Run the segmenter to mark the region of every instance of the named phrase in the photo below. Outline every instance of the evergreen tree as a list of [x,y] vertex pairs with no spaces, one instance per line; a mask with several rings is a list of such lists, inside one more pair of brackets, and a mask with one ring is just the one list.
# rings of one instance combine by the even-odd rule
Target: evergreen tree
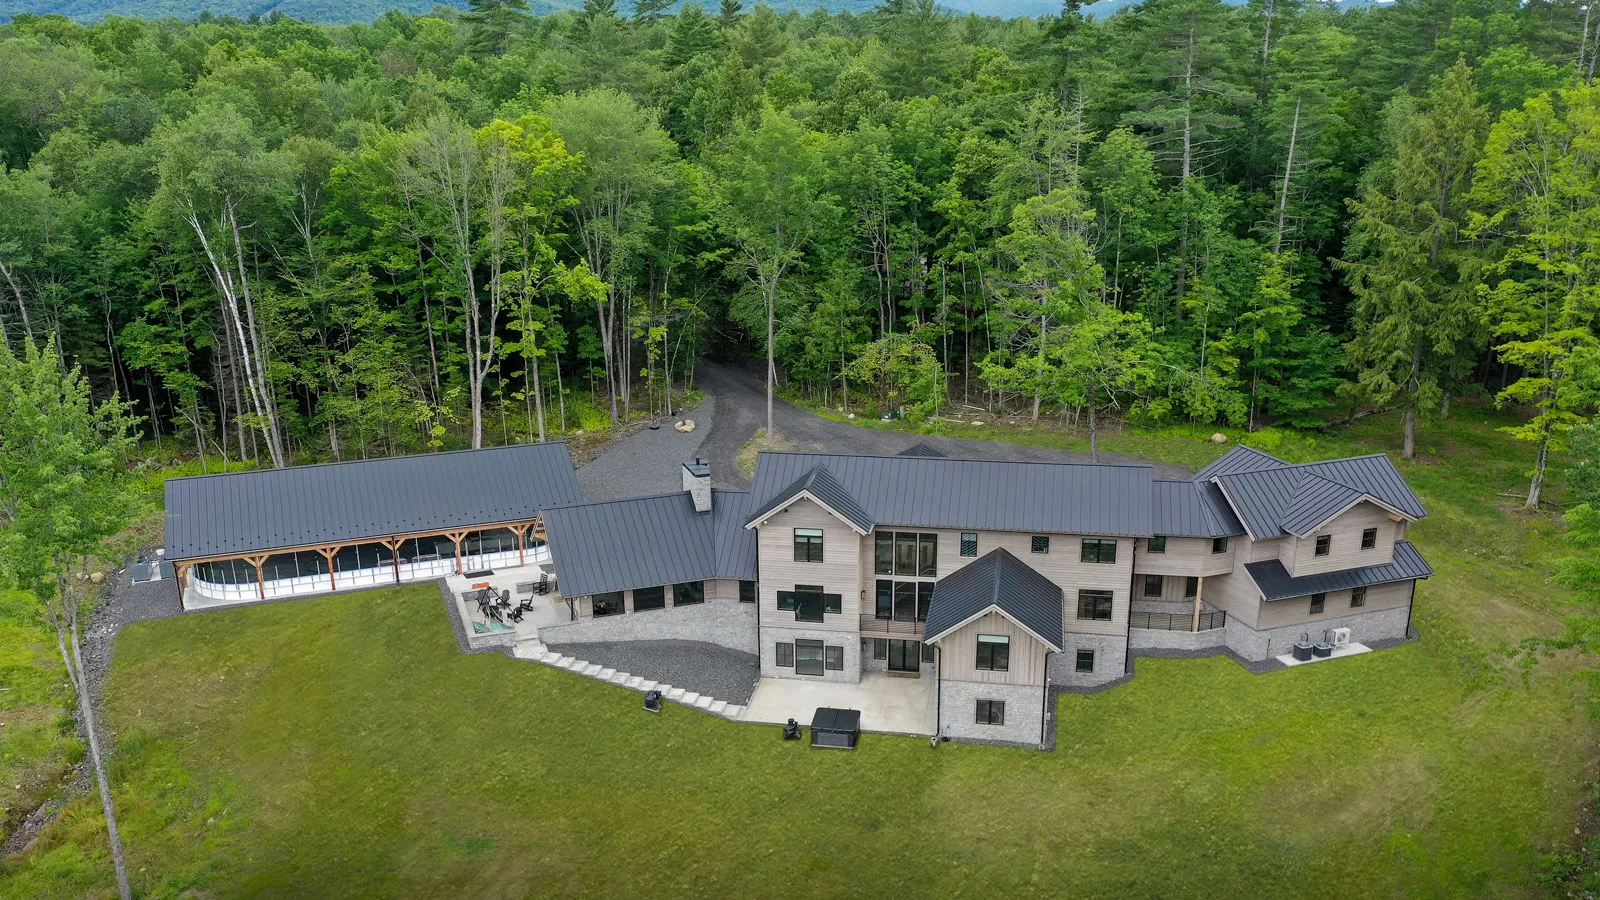
[[1353,339],[1347,346],[1348,362],[1357,375],[1351,390],[1356,398],[1380,405],[1399,404],[1403,409],[1403,458],[1414,458],[1417,417],[1440,402],[1449,385],[1446,364],[1475,333],[1479,315],[1471,254],[1461,241],[1473,173],[1481,155],[1489,117],[1477,99],[1470,69],[1463,60],[1450,69],[1432,92],[1427,105],[1403,126],[1387,183],[1371,185],[1359,200],[1349,201],[1355,217],[1343,267],[1355,302],[1352,315]]
[[462,13],[460,18],[469,25],[469,49],[473,54],[483,56],[501,56],[507,52],[515,36],[524,30],[529,20],[529,6],[527,0],[468,0],[468,10]]
[[724,30],[730,30],[736,27],[741,16],[743,5],[741,0],[720,0],[718,15],[719,23]]

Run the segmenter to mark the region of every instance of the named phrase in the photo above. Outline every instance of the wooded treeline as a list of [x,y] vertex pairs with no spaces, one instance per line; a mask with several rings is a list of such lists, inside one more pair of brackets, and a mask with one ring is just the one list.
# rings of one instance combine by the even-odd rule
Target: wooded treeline
[[667,408],[670,386],[709,350],[770,356],[778,378],[829,403],[923,412],[951,401],[1094,423],[1102,416],[1306,426],[1364,407],[1403,407],[1408,455],[1417,421],[1448,412],[1449,397],[1475,391],[1526,407],[1536,504],[1545,460],[1569,427],[1593,414],[1595,317],[1600,298],[1600,18],[1578,3],[1409,0],[1346,12],[1293,0],[1152,0],[1100,22],[1074,12],[1037,20],[953,17],[928,0],[891,0],[867,15],[642,3],[631,18],[596,0],[579,12],[529,17],[521,0],[479,0],[469,9],[328,28],[287,19],[108,20],[91,26],[27,15],[0,29],[0,319],[6,343],[51,339],[105,391],[133,398],[151,436],[197,443],[204,453],[276,464],[535,439]]

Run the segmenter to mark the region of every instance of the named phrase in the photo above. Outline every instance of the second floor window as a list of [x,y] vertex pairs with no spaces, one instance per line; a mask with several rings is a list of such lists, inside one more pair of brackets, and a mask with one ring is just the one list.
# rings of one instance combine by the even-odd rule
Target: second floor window
[[977,533],[961,533],[960,540],[960,555],[963,557],[976,557],[978,552],[978,537]]
[[937,535],[929,533],[903,532],[877,532],[874,538],[874,574],[920,577],[935,577],[937,572]]
[[1313,615],[1320,614],[1324,611],[1326,597],[1326,593],[1316,593],[1311,595],[1309,612]]
[[1166,540],[1166,536],[1154,536],[1147,539],[1147,552],[1157,554],[1165,552]]
[[991,671],[1008,671],[1009,663],[1009,636],[978,634],[975,666],[977,670]]
[[1095,590],[1080,590],[1078,602],[1078,619],[1108,621],[1112,619],[1113,596],[1111,591]]
[[1212,545],[1212,554],[1218,554],[1227,553],[1230,538],[1224,537],[1213,538]]
[[834,593],[825,593],[821,585],[796,585],[793,591],[780,591],[776,592],[778,610],[793,611],[796,621],[815,622],[825,622],[824,614],[838,614],[842,612],[842,595]]
[[1361,550],[1375,549],[1377,542],[1377,528],[1367,528],[1362,531]]
[[1116,563],[1117,541],[1109,539],[1084,539],[1082,542],[1081,561],[1087,563]]
[[1317,557],[1324,557],[1329,555],[1331,548],[1331,535],[1323,535],[1316,538],[1314,555]]
[[1354,608],[1364,607],[1367,591],[1367,587],[1359,587],[1353,588],[1351,593],[1350,606]]
[[1050,545],[1050,537],[1046,535],[1035,535],[1031,537],[1031,553],[1048,554]]
[[801,528],[795,528],[793,542],[794,550],[794,562],[823,562],[823,533],[821,529]]

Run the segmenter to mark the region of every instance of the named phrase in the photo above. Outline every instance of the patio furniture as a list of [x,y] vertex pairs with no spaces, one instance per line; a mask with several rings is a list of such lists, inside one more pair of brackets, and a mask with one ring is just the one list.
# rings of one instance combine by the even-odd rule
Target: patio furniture
[[523,598],[519,603],[517,607],[518,610],[525,613],[534,611],[534,606],[531,598]]
[[543,573],[535,587],[535,592],[541,595],[548,595],[551,591],[551,587],[550,578],[548,573]]
[[503,614],[499,607],[491,605],[487,609],[486,615],[493,621],[503,623]]
[[524,616],[524,610],[519,606],[511,609],[505,615],[512,623],[522,623]]

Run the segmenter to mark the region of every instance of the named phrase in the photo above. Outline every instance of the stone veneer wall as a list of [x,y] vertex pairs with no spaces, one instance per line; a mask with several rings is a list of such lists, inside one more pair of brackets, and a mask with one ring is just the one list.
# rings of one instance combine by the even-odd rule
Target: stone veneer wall
[[748,653],[756,653],[756,604],[725,598],[709,598],[702,604],[626,613],[614,616],[582,618],[575,622],[546,626],[538,629],[541,641],[557,644],[618,641],[677,640],[705,642]]
[[1405,638],[1410,611],[1409,605],[1371,612],[1330,616],[1312,623],[1258,631],[1238,623],[1230,616],[1225,627],[1228,648],[1245,660],[1262,661],[1291,652],[1293,643],[1305,632],[1313,642],[1321,640],[1323,629],[1349,627],[1352,631],[1352,641],[1364,643]]
[[[816,630],[784,627],[786,628],[761,628],[759,651],[761,677],[794,678],[805,681],[823,681],[859,684],[861,669],[861,641],[855,633],[835,630]],[[843,646],[843,670],[824,669],[822,676],[798,675],[792,666],[776,666],[776,643],[791,642],[797,639],[822,641],[825,646]]]
[[[940,704],[941,734],[955,740],[966,740],[1010,743],[1032,747],[1039,746],[1041,735],[1041,717],[1045,701],[1042,686],[997,684],[945,680],[940,682]],[[1003,725],[976,724],[976,701],[980,699],[1005,701],[1005,719]]]
[[[1091,687],[1122,678],[1125,673],[1128,638],[1123,635],[1101,635],[1066,633],[1063,637],[1063,652],[1051,655],[1049,665],[1049,682],[1054,686],[1068,690]],[[1077,649],[1095,650],[1094,672],[1089,673],[1075,672]]]

